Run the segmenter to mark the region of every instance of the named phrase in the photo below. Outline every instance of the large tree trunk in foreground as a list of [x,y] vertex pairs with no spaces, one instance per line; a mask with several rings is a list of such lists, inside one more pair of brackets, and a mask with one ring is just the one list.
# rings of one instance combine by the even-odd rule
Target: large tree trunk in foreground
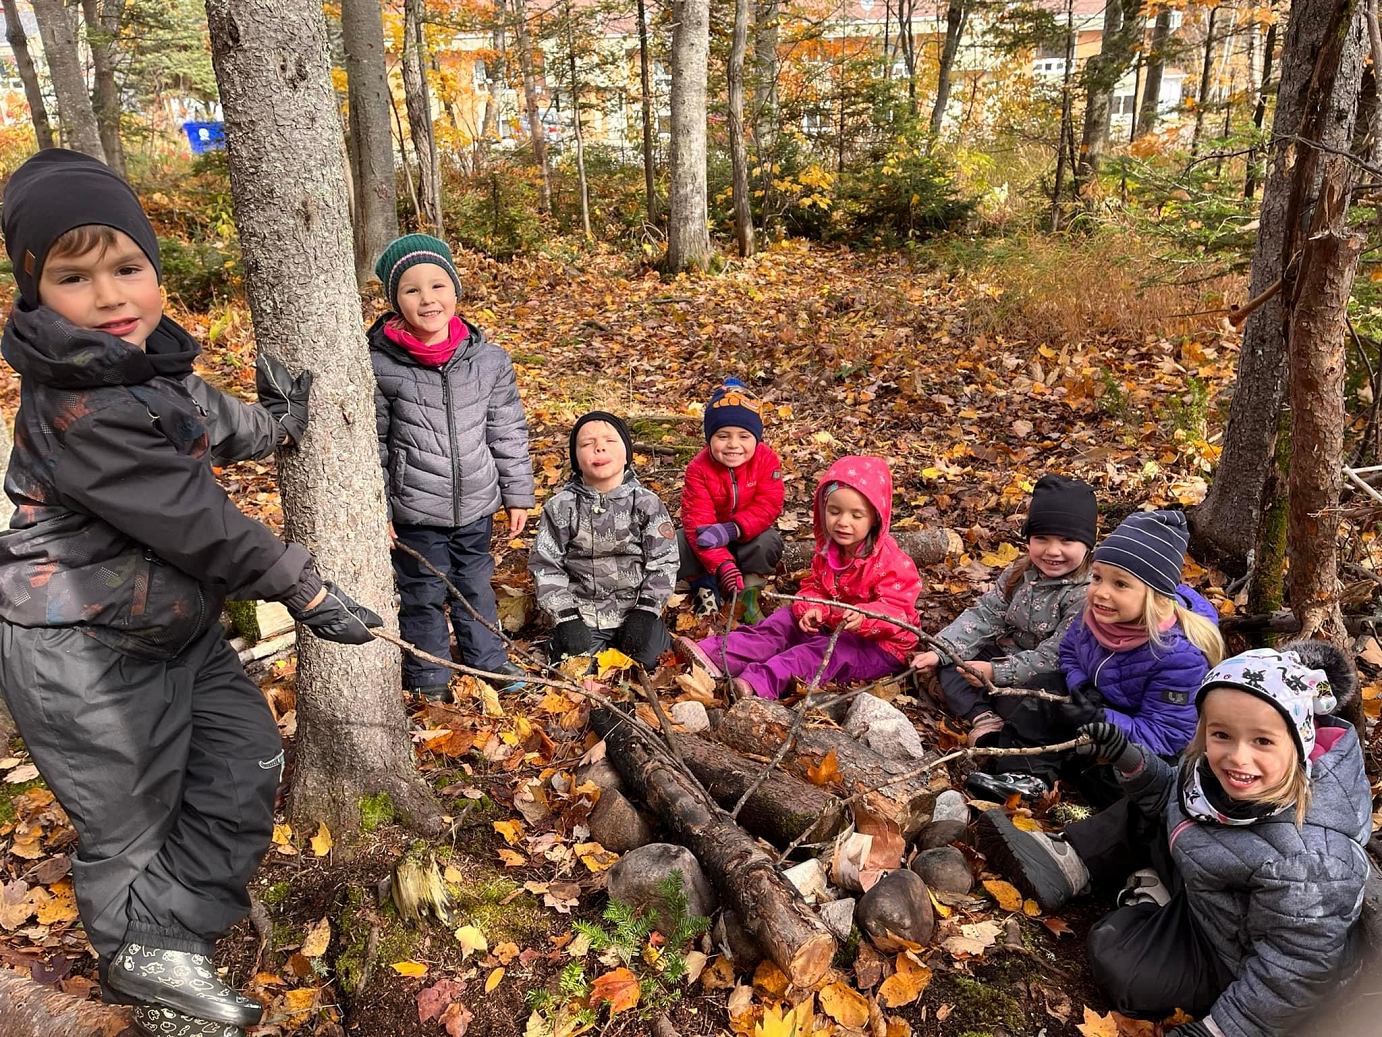
[[836,952],[836,942],[812,909],[778,872],[773,861],[747,833],[706,798],[705,792],[655,754],[643,737],[615,711],[602,707],[591,712],[592,727],[607,743],[607,759],[615,764],[630,793],[656,813],[682,844],[692,851],[717,889],[724,903],[735,911],[766,954],[795,985],[808,989],[826,973]]
[[707,226],[708,215],[706,158],[707,126],[707,76],[709,41],[709,0],[675,0],[672,54],[670,172],[670,210],[668,223],[666,269],[673,273],[708,267],[711,247]]
[[402,65],[406,107],[411,138],[419,169],[419,187],[420,209],[418,217],[424,231],[440,237],[445,236],[442,226],[440,170],[425,71],[427,60],[423,27],[424,6],[421,0],[405,0],[404,48]]
[[540,173],[540,205],[543,212],[550,214],[552,208],[544,126],[539,118],[533,53],[527,23],[525,0],[514,0],[515,24],[524,89],[530,141],[536,163]]
[[375,260],[398,234],[397,191],[390,132],[390,99],[380,4],[369,0],[342,0],[341,14],[347,76],[350,137],[355,199],[354,243],[357,286],[363,286],[372,275]]
[[[953,68],[960,41],[963,35],[969,12],[968,0],[949,0],[946,17],[946,31],[939,61],[937,91],[930,118],[930,132],[933,138],[939,135],[950,96]],[[889,60],[885,52],[885,62]]]
[[728,128],[732,168],[733,209],[737,243],[741,257],[752,256],[755,251],[754,230],[750,205],[747,156],[744,133],[744,66],[747,43],[749,0],[735,0],[735,12],[731,51],[727,68],[728,88]]
[[[385,499],[375,431],[371,365],[360,329],[337,113],[328,72],[325,19],[318,0],[206,0],[214,63],[225,114],[233,203],[246,269],[246,282],[258,347],[282,359],[292,370],[313,369],[312,419],[300,448],[279,452],[278,464],[287,536],[312,550],[320,570],[362,603],[390,616],[393,582],[386,546]],[[387,643],[348,647],[302,635],[297,676],[298,741],[292,808],[297,822],[326,821],[339,846],[359,833],[359,801],[365,795],[384,791],[414,824],[426,829],[440,814],[415,769],[401,696],[398,654]]]
[[120,127],[122,106],[119,88],[115,78],[116,42],[119,36],[125,0],[82,0],[82,8],[87,30],[87,41],[91,53],[95,91],[95,114],[107,163],[122,176],[127,176]]
[[106,159],[94,111],[83,73],[77,47],[77,25],[72,13],[61,0],[32,0],[32,6],[40,28],[47,62],[58,104],[60,120],[70,147],[102,161]]
[[[929,530],[911,531],[895,531],[891,534],[901,549],[920,567],[936,564],[948,558],[960,555],[964,549],[963,542],[955,532],[947,528]],[[809,567],[815,544],[811,539],[787,540],[782,562],[785,571],[790,573]]]
[[54,147],[53,132],[34,63],[28,47],[27,37],[22,26],[16,0],[2,0],[6,26],[6,34],[25,93],[39,150]]
[[[839,832],[846,822],[840,799],[820,787],[775,770],[745,804],[738,817],[743,828],[782,848],[810,829],[812,841],[828,839]],[[678,741],[687,765],[721,806],[732,809],[757,778],[765,764],[744,757],[722,745],[696,736],[685,736]]]
[[[1196,555],[1230,572],[1243,572],[1247,553],[1254,545],[1262,511],[1264,486],[1271,464],[1287,369],[1284,304],[1280,293],[1253,312],[1246,320],[1223,450],[1206,499],[1190,513]],[[1325,44],[1336,0],[1299,0],[1293,5],[1281,57],[1281,74],[1273,125],[1248,297],[1255,298],[1281,279],[1294,165],[1302,148],[1289,138],[1299,133],[1317,57]],[[1347,149],[1352,138],[1364,48],[1361,32],[1348,34],[1332,92],[1323,100],[1330,113],[1320,121],[1321,141],[1326,147]],[[1308,197],[1317,193],[1318,174],[1305,192]]]
[[117,1006],[81,1000],[51,987],[40,985],[19,972],[0,968],[0,1037],[135,1037],[144,1031],[135,1027],[125,1009]]
[[[847,791],[852,794],[881,784],[915,767],[915,761],[903,762],[887,758],[851,738],[841,730],[822,727],[804,727],[786,761],[788,771],[803,777],[808,766],[818,762],[831,752],[835,753],[839,774]],[[741,701],[725,713],[714,733],[717,739],[740,753],[773,754],[784,742],[794,715],[793,710],[776,703],[754,698]],[[924,779],[911,778],[871,792],[864,800],[870,812],[898,824],[905,839],[910,839],[931,819],[935,796]]]

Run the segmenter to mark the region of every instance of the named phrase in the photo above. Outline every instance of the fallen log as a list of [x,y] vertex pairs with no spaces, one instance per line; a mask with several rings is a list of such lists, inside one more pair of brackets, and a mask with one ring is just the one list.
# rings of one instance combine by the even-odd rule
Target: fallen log
[[[926,780],[914,777],[881,788],[890,778],[914,769],[922,760],[893,761],[858,742],[839,729],[807,726],[801,732],[796,750],[788,755],[787,770],[804,778],[807,766],[834,752],[840,776],[848,792],[875,789],[863,798],[868,810],[899,824],[904,838],[911,839],[931,818],[935,797]],[[778,703],[755,698],[742,700],[724,714],[714,732],[718,741],[741,753],[769,754],[785,742],[794,712]]]
[[629,791],[660,817],[671,832],[694,854],[717,889],[724,904],[734,910],[767,955],[795,985],[807,989],[826,973],[836,952],[836,941],[796,890],[777,872],[772,859],[749,835],[709,800],[705,792],[655,754],[645,737],[618,712],[602,706],[591,713],[592,727],[606,742],[606,758],[615,764]]
[[[737,818],[745,829],[781,848],[809,831],[812,841],[825,840],[838,833],[847,822],[840,799],[822,788],[776,770],[750,797]],[[731,810],[765,765],[744,757],[723,745],[697,736],[687,736],[678,740],[685,762],[715,800],[723,807]]]
[[[1245,614],[1222,617],[1218,624],[1222,633],[1298,633],[1301,628],[1299,618],[1289,611],[1283,611],[1266,614]],[[1345,627],[1348,633],[1354,636],[1372,631],[1372,624],[1382,622],[1382,617],[1371,615],[1344,615]]]
[[[947,528],[913,531],[893,531],[891,535],[903,551],[919,566],[932,565],[951,557],[958,557],[964,550],[963,542],[957,533]],[[809,567],[814,549],[814,540],[809,538],[787,540],[781,564],[789,574]]]
[[19,972],[0,968],[0,1037],[129,1037],[144,1033],[134,1025],[125,1009],[110,1005],[81,1000],[54,988],[40,985]]

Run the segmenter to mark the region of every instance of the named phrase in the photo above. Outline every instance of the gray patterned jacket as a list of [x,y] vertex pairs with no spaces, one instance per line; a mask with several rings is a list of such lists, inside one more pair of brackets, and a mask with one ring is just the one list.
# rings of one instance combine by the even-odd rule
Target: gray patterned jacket
[[618,628],[631,610],[640,608],[660,616],[673,589],[678,569],[678,553],[674,526],[658,495],[643,486],[630,469],[621,485],[602,495],[585,485],[578,473],[544,505],[529,560],[539,606],[557,620],[579,617],[592,629],[607,630]]
[[1089,577],[1045,577],[1034,565],[1024,572],[1010,599],[1004,599],[1002,591],[1016,561],[1003,570],[991,589],[942,631],[940,635],[956,646],[965,661],[972,660],[983,646],[1013,649],[1007,656],[993,661],[993,683],[998,686],[1024,686],[1040,675],[1060,672],[1058,657],[1061,640],[1070,623],[1083,611]]

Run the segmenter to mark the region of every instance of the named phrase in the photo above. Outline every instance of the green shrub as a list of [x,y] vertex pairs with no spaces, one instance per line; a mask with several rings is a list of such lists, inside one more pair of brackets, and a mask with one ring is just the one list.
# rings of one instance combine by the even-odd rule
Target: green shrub
[[238,242],[186,241],[170,237],[158,237],[164,285],[170,297],[175,299],[186,309],[203,312],[230,298],[244,281]]
[[446,184],[443,196],[443,218],[451,242],[502,260],[507,260],[516,254],[536,248],[546,237],[539,210],[539,188],[525,167],[497,161],[479,176],[457,177]]
[[836,186],[836,209],[833,236],[850,244],[896,247],[927,238],[950,229],[971,218],[977,202],[960,196],[950,169],[942,161],[926,152],[923,138],[917,132],[906,132],[883,154],[874,159],[871,155],[845,169]]

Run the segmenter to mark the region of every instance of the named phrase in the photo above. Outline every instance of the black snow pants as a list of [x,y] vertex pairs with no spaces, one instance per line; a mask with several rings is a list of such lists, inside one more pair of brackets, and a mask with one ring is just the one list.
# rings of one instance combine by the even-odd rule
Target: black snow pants
[[78,627],[24,628],[0,621],[0,689],[39,771],[74,825],[79,840],[72,868],[77,901],[87,936],[99,955],[103,990],[110,959],[127,942],[211,956],[215,941],[249,912],[247,884],[271,840],[274,800],[284,767],[281,740],[261,691],[245,673],[218,626],[195,640],[181,654],[167,661],[138,660],[110,649]]

